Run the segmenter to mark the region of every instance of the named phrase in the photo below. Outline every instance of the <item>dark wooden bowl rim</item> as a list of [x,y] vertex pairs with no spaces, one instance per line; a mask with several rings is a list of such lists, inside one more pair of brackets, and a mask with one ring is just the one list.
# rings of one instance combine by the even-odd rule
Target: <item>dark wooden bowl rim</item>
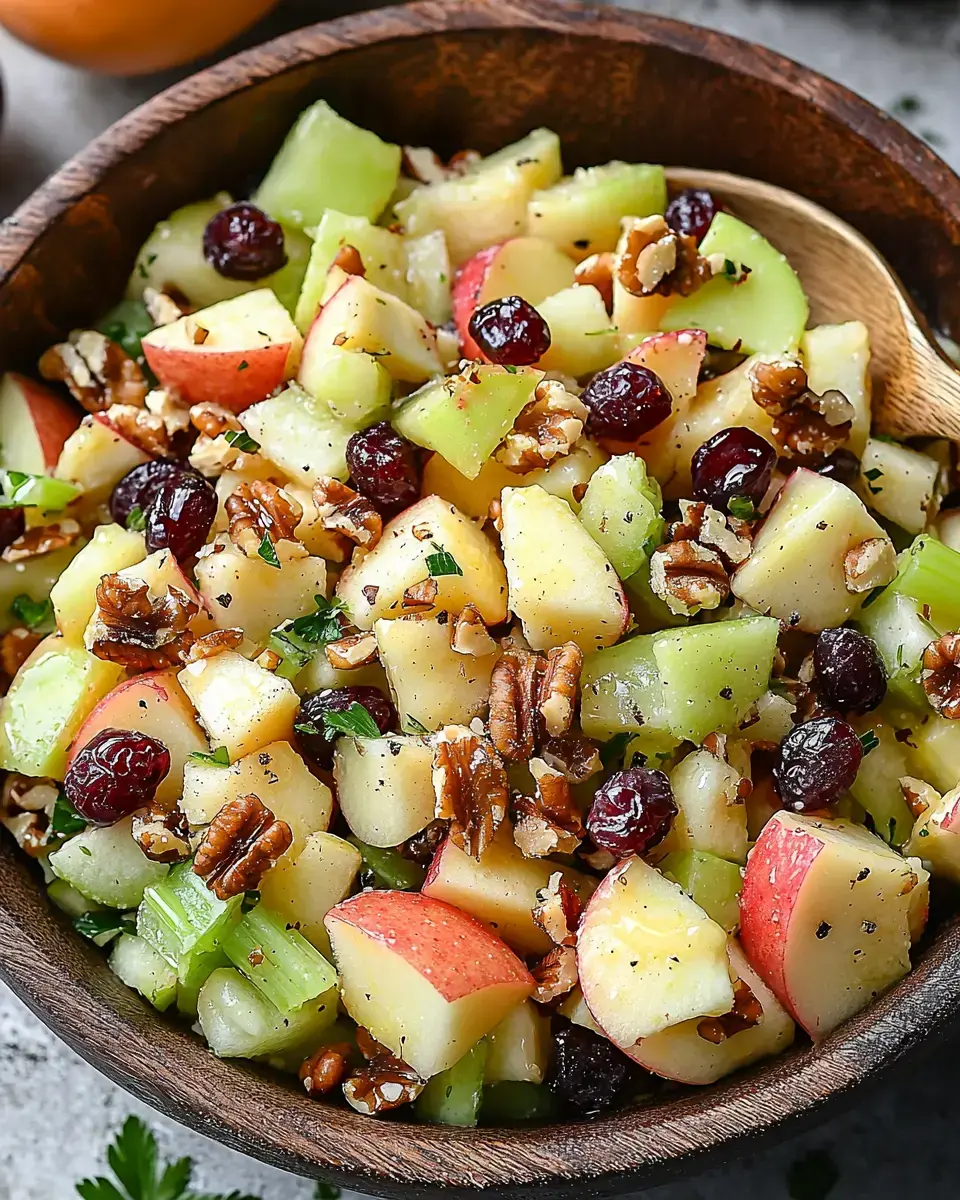
[[[773,1131],[787,1132],[903,1055],[959,1010],[960,1000],[960,938],[956,919],[947,920],[906,981],[815,1049],[807,1047],[712,1089],[686,1092],[662,1104],[617,1112],[595,1120],[535,1128],[458,1130],[365,1119],[348,1111],[311,1102],[297,1089],[255,1069],[213,1059],[196,1039],[173,1030],[122,989],[108,993],[95,975],[96,951],[77,943],[78,977],[64,982],[41,949],[36,922],[52,923],[40,900],[14,898],[29,876],[0,858],[0,977],[64,1041],[116,1082],[187,1126],[298,1175],[324,1175],[361,1190],[385,1196],[408,1196],[440,1184],[456,1194],[482,1188],[506,1192],[597,1195],[639,1190],[725,1154],[744,1153],[745,1144]],[[36,191],[0,228],[0,285],[44,233],[113,166],[169,126],[231,94],[315,59],[393,39],[414,39],[448,30],[529,29],[666,47],[799,96],[883,152],[955,215],[960,214],[960,180],[921,142],[855,94],[764,48],[676,21],[612,9],[561,6],[549,0],[423,0],[408,6],[358,14],[297,31],[200,72],[156,97],[115,124]]]

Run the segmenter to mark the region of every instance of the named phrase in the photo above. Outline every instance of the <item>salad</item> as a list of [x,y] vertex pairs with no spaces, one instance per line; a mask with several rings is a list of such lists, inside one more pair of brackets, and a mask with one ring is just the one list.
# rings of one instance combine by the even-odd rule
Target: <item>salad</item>
[[119,979],[199,1032],[216,1056],[256,1059],[298,1076],[308,1094],[373,1114],[465,1126],[581,1115],[649,1095],[655,1086],[709,1084],[808,1037],[819,1041],[904,976],[928,918],[931,874],[960,882],[960,537],[953,447],[943,439],[907,446],[871,432],[869,334],[860,321],[810,328],[802,285],[784,255],[704,190],[670,194],[661,166],[613,162],[563,175],[559,137],[545,128],[487,157],[389,145],[318,102],[301,115],[250,201],[222,193],[175,211],[146,238],[123,300],[98,324],[48,348],[34,378],[3,375],[0,606],[5,693],[0,710],[3,824],[42,871],[50,900],[106,952]]

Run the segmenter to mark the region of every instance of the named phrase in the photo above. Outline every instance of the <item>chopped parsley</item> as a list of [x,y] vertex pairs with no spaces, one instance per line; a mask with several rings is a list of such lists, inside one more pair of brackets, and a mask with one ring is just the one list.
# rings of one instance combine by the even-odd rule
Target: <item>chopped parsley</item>
[[87,826],[85,819],[78,813],[61,788],[58,793],[50,820],[50,831],[59,838],[67,838],[84,831]]
[[753,503],[748,497],[742,496],[734,496],[728,501],[727,508],[730,515],[740,520],[749,521],[756,517],[757,511]]
[[260,450],[260,444],[251,437],[246,431],[242,430],[229,430],[225,432],[224,437],[227,443],[241,452],[246,453],[254,453]]
[[230,768],[231,762],[228,749],[224,746],[216,748],[212,753],[195,751],[190,753],[189,758],[194,761],[205,765],[223,768]]
[[127,530],[139,532],[144,530],[146,526],[146,515],[141,507],[136,505],[131,508],[125,523]]
[[280,569],[280,562],[273,543],[268,535],[265,533],[257,551],[258,556],[268,565],[276,569]]
[[35,601],[28,594],[22,593],[16,596],[10,605],[10,612],[13,617],[31,630],[38,630],[44,626],[52,628],[53,606],[49,598],[42,601]]
[[601,761],[604,767],[609,767],[615,764],[618,760],[622,760],[627,745],[633,736],[625,731],[617,734],[601,746],[599,750]]
[[338,640],[342,634],[341,622],[339,618],[341,613],[346,613],[346,607],[337,597],[330,601],[318,594],[313,597],[318,610],[314,613],[295,618],[282,632],[292,633],[303,642],[319,645]]
[[433,542],[435,553],[426,556],[426,564],[428,573],[431,577],[454,576],[463,576],[463,571],[452,555],[440,544]]
[[73,922],[74,929],[85,937],[94,940],[107,935],[118,935],[122,933],[136,935],[136,924],[127,915],[115,910],[98,910],[83,914],[75,918]]
[[237,368],[237,372],[243,371],[249,368],[249,364],[246,360],[242,360],[239,364]]
[[858,736],[862,747],[864,757],[879,745],[879,739],[874,730],[871,729]]
[[880,467],[875,467],[868,470],[863,473],[864,477],[868,482],[867,486],[870,492],[875,495],[882,491],[882,487],[876,487],[872,486],[873,482],[881,478],[884,473]]
[[367,709],[360,703],[354,702],[343,712],[324,712],[323,717],[326,739],[333,739],[338,733],[360,738],[380,738],[380,730]]

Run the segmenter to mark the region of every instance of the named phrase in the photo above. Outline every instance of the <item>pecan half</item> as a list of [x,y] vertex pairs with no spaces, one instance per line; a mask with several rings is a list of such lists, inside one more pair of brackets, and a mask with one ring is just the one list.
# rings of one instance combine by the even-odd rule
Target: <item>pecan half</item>
[[433,760],[433,783],[436,800],[435,817],[451,821],[450,836],[456,845],[478,860],[506,816],[508,797],[507,775],[503,764],[492,743],[465,726],[446,726],[437,736]]
[[575,946],[578,926],[583,912],[583,905],[578,895],[565,881],[561,872],[557,871],[550,876],[547,886],[536,892],[536,903],[532,911],[533,920],[555,945]]
[[257,888],[264,875],[290,847],[294,838],[288,823],[276,819],[273,813],[254,795],[250,794],[228,801],[211,821],[197,850],[194,862],[194,870],[221,901]]
[[758,362],[749,370],[753,400],[773,416],[771,432],[782,454],[791,458],[819,461],[841,447],[849,438],[855,411],[854,406],[844,394],[834,388],[820,395],[809,389],[806,372],[796,359],[783,358],[768,362]]
[[730,593],[729,575],[719,553],[694,541],[678,541],[658,548],[650,558],[650,587],[674,614],[691,616],[700,611],[719,607]]
[[343,1082],[343,1095],[350,1107],[363,1115],[375,1115],[395,1109],[416,1099],[424,1088],[425,1082],[415,1071],[400,1059],[386,1053],[376,1056],[364,1066],[355,1068]]
[[104,411],[103,416],[116,431],[148,455],[156,456],[165,454],[169,447],[169,438],[165,420],[144,408],[128,404],[114,404]]
[[189,825],[185,814],[178,808],[170,810],[155,806],[134,815],[132,827],[133,836],[146,858],[162,863],[172,863],[182,861],[190,857],[191,850]]
[[116,574],[102,576],[96,591],[97,608],[93,625],[92,653],[99,658],[117,663],[134,670],[155,669],[180,663],[196,639],[188,624],[199,611],[199,604],[180,589],[170,587],[162,597],[151,597],[147,583]]
[[502,756],[515,761],[527,761],[533,756],[545,733],[554,736],[566,734],[572,723],[582,663],[582,651],[572,642],[551,649],[548,654],[516,647],[507,648],[493,669],[491,677],[489,730],[492,741]]
[[555,459],[568,455],[582,435],[588,414],[587,408],[579,398],[566,390],[560,382],[545,379],[536,388],[534,400],[523,409],[495,455],[496,459],[510,470],[521,474],[548,467]]
[[698,252],[696,240],[692,237],[675,233],[661,215],[643,218],[626,218],[623,223],[623,232],[613,266],[615,277],[625,291],[635,296],[664,295],[690,295],[714,276],[711,266]]
[[953,720],[960,719],[960,633],[948,633],[927,645],[922,657],[921,682],[931,705],[941,716]]
[[44,526],[35,526],[28,529],[5,548],[0,556],[4,562],[13,563],[42,556],[64,548],[74,543],[81,536],[81,527],[74,519],[64,519],[59,522]]
[[496,652],[496,644],[490,635],[479,611],[474,605],[468,604],[454,618],[450,626],[450,644],[455,653],[476,657],[483,657]]
[[843,569],[845,588],[850,592],[856,594],[870,591],[876,587],[884,586],[892,581],[897,572],[896,552],[890,539],[885,537],[866,539],[846,552],[843,561]]
[[143,406],[148,386],[141,367],[119,345],[98,332],[88,330],[71,332],[68,341],[51,346],[39,360],[39,373],[46,379],[65,383],[74,398],[90,413],[101,412],[115,405]]
[[245,635],[241,628],[226,628],[212,631],[197,637],[181,655],[181,660],[185,663],[190,663],[215,657],[225,652],[238,650],[243,643]]
[[43,639],[43,635],[32,631],[24,627],[17,627],[5,633],[0,641],[0,664],[4,673],[12,679],[32,652],[40,643]]
[[326,1095],[344,1081],[352,1053],[352,1046],[348,1043],[335,1043],[322,1047],[304,1061],[299,1069],[298,1075],[308,1095],[315,1096]]
[[576,285],[596,287],[603,299],[607,312],[612,314],[613,304],[613,279],[615,256],[611,251],[593,254],[581,261],[574,270],[574,281]]
[[30,777],[11,772],[5,777],[0,798],[0,824],[13,836],[19,847],[32,857],[41,857],[51,846],[50,821],[59,793],[58,785],[52,779]]
[[528,764],[536,785],[536,797],[515,796],[513,804],[515,821],[513,831],[514,841],[525,857],[540,858],[556,853],[573,853],[578,847],[585,832],[581,816],[573,801],[570,784],[563,773],[549,766],[542,759],[532,758]]
[[324,648],[326,657],[331,666],[339,670],[353,670],[372,663],[378,656],[378,647],[376,635],[369,631],[346,636],[336,641],[327,643]]
[[546,668],[540,685],[538,707],[547,735],[551,737],[561,736],[569,731],[572,724],[583,661],[583,653],[578,645],[572,641],[548,650]]
[[324,477],[313,486],[313,498],[318,510],[318,518],[324,529],[342,534],[356,544],[371,551],[380,540],[383,530],[382,517],[367,498],[333,477]]
[[738,979],[734,986],[734,1003],[731,1011],[718,1017],[707,1017],[700,1020],[697,1026],[698,1036],[704,1040],[717,1045],[739,1033],[759,1025],[763,1018],[762,1006],[749,986],[744,980]]
[[602,763],[597,747],[594,742],[582,735],[570,734],[559,737],[552,737],[545,740],[541,750],[541,757],[547,764],[563,774],[570,782],[580,783],[591,777],[602,769]]
[[548,1004],[570,992],[578,983],[577,959],[575,948],[565,945],[559,945],[553,947],[542,959],[531,968],[531,974],[537,986],[532,998],[542,1004]]

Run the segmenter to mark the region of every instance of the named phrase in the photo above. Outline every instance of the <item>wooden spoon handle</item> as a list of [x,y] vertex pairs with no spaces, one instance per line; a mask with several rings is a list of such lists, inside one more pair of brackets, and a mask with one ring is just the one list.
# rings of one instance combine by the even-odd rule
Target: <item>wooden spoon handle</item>
[[[938,436],[960,440],[960,371],[930,339],[924,330],[913,321],[908,321],[909,353],[913,359],[911,372],[902,372],[884,384],[882,397],[875,397],[873,404],[875,425],[879,432],[899,438],[918,436]],[[904,386],[904,380],[909,380],[909,388]]]

